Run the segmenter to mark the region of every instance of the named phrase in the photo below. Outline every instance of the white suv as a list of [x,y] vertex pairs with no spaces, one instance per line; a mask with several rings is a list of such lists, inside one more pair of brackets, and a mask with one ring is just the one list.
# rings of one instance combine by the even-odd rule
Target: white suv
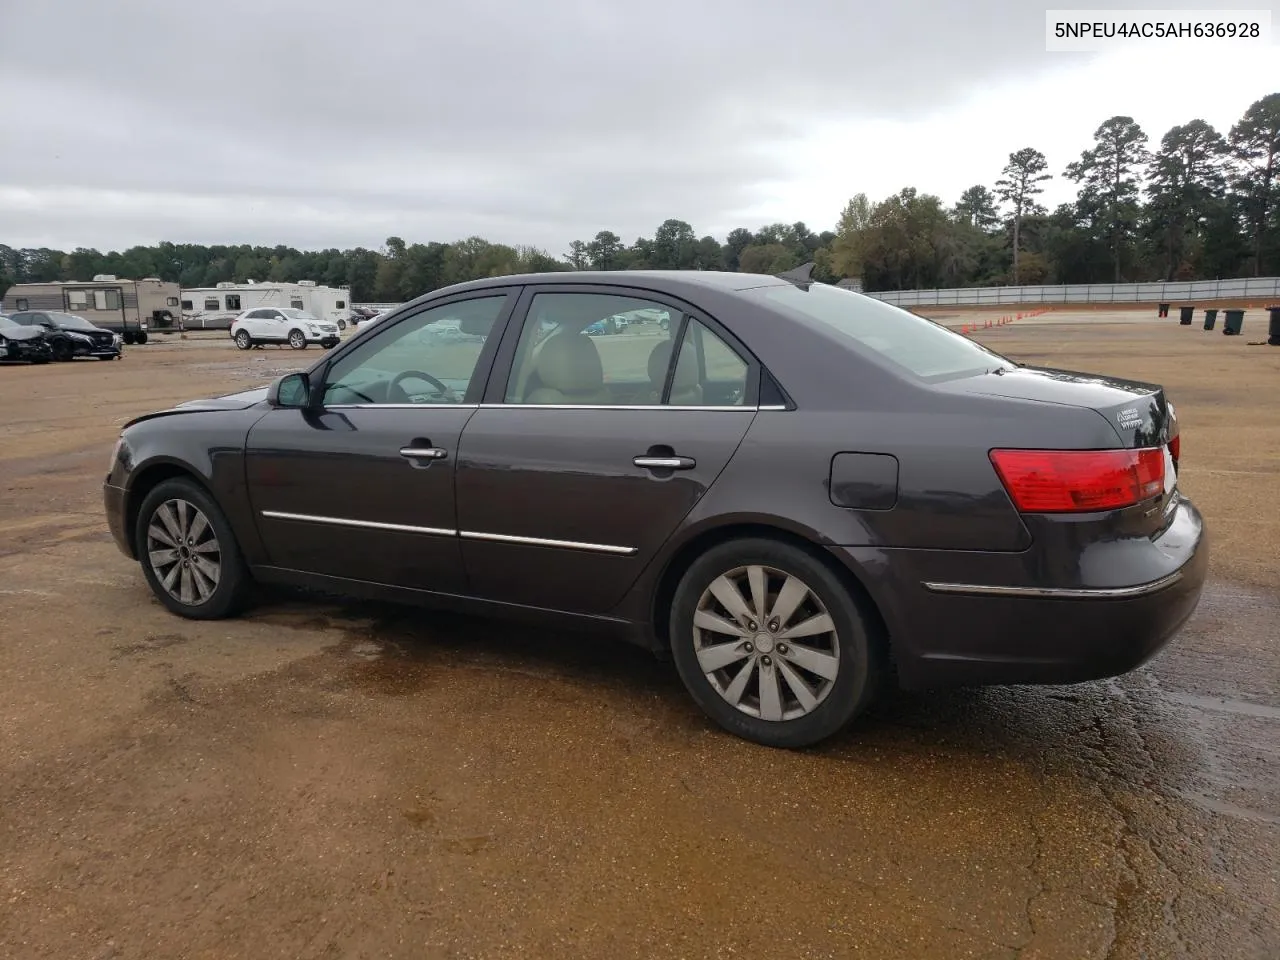
[[329,350],[340,342],[337,324],[321,320],[302,310],[294,308],[255,308],[243,312],[230,326],[230,335],[240,349],[247,350],[264,343],[288,344],[294,349],[305,349],[309,344],[317,343]]

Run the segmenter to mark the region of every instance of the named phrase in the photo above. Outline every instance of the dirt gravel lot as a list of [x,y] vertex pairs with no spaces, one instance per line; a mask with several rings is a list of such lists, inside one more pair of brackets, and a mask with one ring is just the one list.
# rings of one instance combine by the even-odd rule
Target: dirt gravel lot
[[1019,360],[1164,382],[1183,422],[1183,488],[1201,504],[1213,538],[1212,578],[1199,611],[1173,646],[1146,668],[1119,680],[1061,688],[1007,688],[893,697],[837,741],[803,754],[766,750],[714,731],[686,697],[672,671],[639,651],[605,642],[411,610],[277,594],[233,622],[191,623],[166,614],[107,536],[99,490],[117,428],[131,416],[180,400],[246,388],[298,363],[286,350],[238,353],[225,341],[164,341],[129,350],[125,360],[0,370],[0,958],[463,957],[1278,958],[1280,953],[1280,536],[1280,348],[1254,347],[1255,313],[1238,339],[1136,315],[1073,317],[983,329],[977,337]]

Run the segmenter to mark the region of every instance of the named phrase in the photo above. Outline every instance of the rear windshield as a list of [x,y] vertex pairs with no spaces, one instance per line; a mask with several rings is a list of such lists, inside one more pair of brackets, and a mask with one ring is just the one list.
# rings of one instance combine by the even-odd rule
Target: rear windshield
[[764,301],[781,312],[801,319],[816,320],[922,379],[938,380],[1001,368],[1010,369],[1014,366],[1006,359],[961,335],[933,322],[878,300],[825,284],[813,283],[806,290],[791,284],[756,288],[745,292]]

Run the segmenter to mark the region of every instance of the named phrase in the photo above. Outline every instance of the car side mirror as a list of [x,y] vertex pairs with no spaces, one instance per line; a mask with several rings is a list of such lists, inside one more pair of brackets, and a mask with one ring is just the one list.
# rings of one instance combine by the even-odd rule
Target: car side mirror
[[305,373],[291,373],[276,379],[268,388],[267,401],[272,408],[307,408],[311,406],[311,387],[309,375]]

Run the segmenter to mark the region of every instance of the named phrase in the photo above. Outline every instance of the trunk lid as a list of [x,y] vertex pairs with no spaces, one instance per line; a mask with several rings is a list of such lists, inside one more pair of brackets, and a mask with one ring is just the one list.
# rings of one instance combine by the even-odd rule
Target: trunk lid
[[941,384],[940,388],[949,392],[998,397],[1080,407],[1094,410],[1110,424],[1123,447],[1152,447],[1166,445],[1176,434],[1176,419],[1160,385],[1100,375],[1053,369],[1022,366]]

